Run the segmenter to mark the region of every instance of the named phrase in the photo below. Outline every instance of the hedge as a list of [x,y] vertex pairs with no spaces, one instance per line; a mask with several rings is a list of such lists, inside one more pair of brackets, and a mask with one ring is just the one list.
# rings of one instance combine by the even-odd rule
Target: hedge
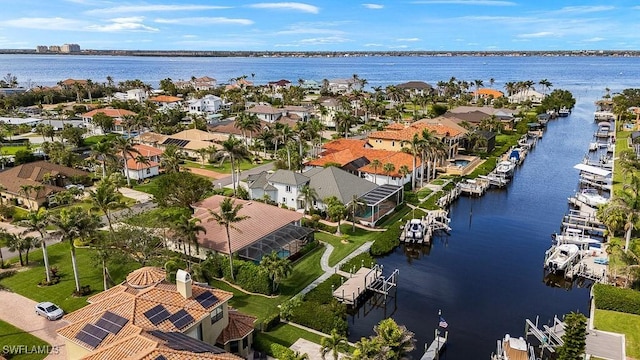
[[251,262],[244,262],[238,270],[236,281],[240,286],[247,291],[252,292],[270,295],[272,291],[271,284],[268,272],[262,267]]
[[370,254],[365,252],[358,255],[343,264],[339,269],[346,272],[355,271],[359,270],[362,266],[364,262],[364,267],[372,268],[376,264],[376,260]]
[[333,300],[332,287],[333,284],[333,289],[337,289],[343,282],[342,276],[335,274],[333,274],[326,280],[310,291],[305,295],[303,300],[306,301],[315,302],[321,304],[329,304]]
[[399,246],[399,239],[401,232],[400,226],[397,224],[392,224],[387,230],[376,235],[376,239],[372,245],[370,249],[371,255],[376,256],[380,256],[385,255],[393,251],[395,247]]
[[342,282],[341,276],[335,274],[319,285],[304,296],[303,302],[292,310],[291,315],[291,321],[311,328],[325,333],[329,333],[335,328],[340,334],[346,334],[348,326],[346,319],[346,306],[333,298],[332,290],[338,287]]
[[595,305],[597,309],[608,310],[632,314],[640,315],[640,292],[630,289],[625,289],[603,284],[594,284],[594,291]]
[[288,358],[288,356],[292,356],[295,354],[294,351],[285,346],[275,342],[272,342],[264,337],[258,335],[255,338],[253,344],[254,349],[266,354],[277,359],[281,359]]

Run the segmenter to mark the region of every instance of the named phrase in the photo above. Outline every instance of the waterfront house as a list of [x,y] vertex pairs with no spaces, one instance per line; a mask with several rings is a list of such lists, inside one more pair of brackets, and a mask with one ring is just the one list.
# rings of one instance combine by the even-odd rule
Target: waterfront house
[[87,83],[88,83],[87,80],[79,80],[68,78],[57,83],[59,87],[65,90],[75,90],[74,87],[79,87],[81,88],[86,87]]
[[200,158],[197,151],[200,149],[207,149],[212,148],[218,150],[221,148],[220,143],[226,140],[228,136],[221,134],[215,134],[196,129],[187,129],[172,135],[165,135],[152,132],[146,132],[136,137],[136,141],[154,147],[164,150],[167,145],[174,145],[181,149],[187,156],[196,159]]
[[[101,135],[110,132],[122,134],[126,133],[126,129],[123,123],[124,120],[129,117],[133,117],[137,115],[136,113],[125,109],[116,109],[108,107],[110,108],[101,108],[90,111],[81,115],[84,127],[87,128],[90,133],[96,135]],[[102,114],[112,118],[113,120],[113,128],[106,132],[100,125],[94,122],[94,117],[98,114]]]
[[159,175],[160,169],[161,156],[163,152],[161,149],[143,144],[135,144],[134,147],[145,160],[144,162],[137,159],[138,155],[137,153],[130,153],[127,160],[126,170],[130,178],[136,180],[142,180]]
[[257,115],[258,119],[269,123],[273,123],[277,121],[287,113],[283,108],[276,108],[272,106],[268,105],[263,105],[259,104],[251,107],[245,110],[246,113]]
[[291,87],[291,83],[290,81],[285,79],[281,79],[281,80],[270,82],[266,85],[270,88],[272,93],[277,93],[283,90],[289,89]]
[[182,103],[183,99],[179,97],[174,96],[162,95],[152,97],[148,99],[158,107],[158,111],[166,111],[170,109],[182,109]]
[[546,95],[531,89],[527,89],[529,90],[524,90],[517,92],[513,94],[508,97],[510,103],[520,104],[529,101],[533,104],[540,104]]
[[124,282],[88,298],[88,305],[63,317],[69,323],[56,331],[64,340],[68,360],[91,359],[239,359],[248,357],[252,343],[254,318],[231,309],[227,303],[233,297],[232,293],[194,282],[189,273],[179,269],[175,275],[175,283],[169,282],[165,270],[153,267],[144,267],[130,273]]
[[463,121],[468,123],[476,127],[486,120],[493,118],[499,120],[504,130],[512,130],[519,119],[517,116],[518,111],[505,108],[495,108],[488,106],[458,106],[448,111],[443,116],[450,119],[459,125]]
[[504,96],[504,93],[498,90],[490,88],[480,88],[476,91],[472,91],[474,92],[472,94],[474,98],[480,98],[490,100],[496,99],[500,98]]
[[334,97],[321,97],[317,99],[317,105],[315,109],[316,116],[325,127],[331,128],[335,128],[336,124],[334,119],[337,113],[343,111],[350,111],[350,109],[346,109],[338,99]]
[[[298,253],[308,242],[313,240],[313,230],[299,225],[303,215],[298,212],[285,209],[257,201],[234,199],[235,205],[243,205],[238,214],[248,218],[234,224],[235,229],[230,229],[231,243],[231,253],[236,254],[241,258],[259,262],[262,257],[274,251],[285,257],[289,257]],[[195,211],[194,217],[201,220],[200,225],[206,229],[206,233],[198,233],[201,255],[208,250],[227,255],[229,251],[225,228],[214,221],[209,211],[219,214],[221,202],[226,198],[220,195],[215,195],[194,204]]]
[[213,78],[206,76],[202,76],[204,77],[196,78],[194,77],[187,81],[183,81],[183,80],[175,82],[176,88],[185,90],[186,89],[192,88],[196,91],[207,91],[215,89],[217,85],[217,80]]
[[431,94],[433,91],[433,87],[429,84],[425,82],[421,81],[411,81],[396,85],[396,88],[406,91],[410,98],[414,98],[416,96],[423,96]]
[[2,203],[8,203],[11,201],[30,210],[36,210],[45,203],[46,203],[49,197],[60,191],[64,191],[66,185],[75,184],[88,184],[90,174],[88,172],[44,161],[37,161],[16,166],[0,172],[0,195],[2,199]]
[[117,92],[112,95],[112,97],[118,100],[125,101],[130,101],[128,100],[139,102],[143,102],[147,100],[148,96],[146,90],[142,89],[131,89],[124,92]]
[[320,90],[322,84],[314,80],[303,80],[303,82],[301,86],[305,93],[310,94],[317,94],[321,91]]
[[230,104],[225,104],[223,100],[219,97],[214,95],[208,94],[199,99],[188,100],[186,106],[189,114],[215,114],[219,112],[224,109],[228,109]]
[[333,79],[328,81],[328,85],[327,89],[330,93],[339,94],[343,94],[350,93],[355,90],[362,90],[362,83],[356,79],[350,78],[345,79]]

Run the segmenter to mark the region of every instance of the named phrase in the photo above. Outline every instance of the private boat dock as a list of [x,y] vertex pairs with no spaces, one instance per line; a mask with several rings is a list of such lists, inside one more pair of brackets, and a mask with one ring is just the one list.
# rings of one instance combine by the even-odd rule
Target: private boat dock
[[602,222],[597,219],[595,212],[588,212],[576,210],[570,210],[568,214],[563,217],[562,224],[562,228],[574,228],[586,231],[592,233],[603,235],[606,227]]
[[438,358],[438,356],[445,346],[448,338],[448,331],[444,331],[444,336],[441,336],[439,329],[435,329],[435,338],[427,348],[427,344],[425,344],[425,351],[423,355],[419,360],[434,360]]
[[351,274],[341,273],[341,275],[348,277],[342,285],[332,292],[334,298],[348,306],[357,307],[366,293],[371,292],[379,293],[384,295],[385,301],[387,297],[392,289],[397,289],[397,280],[399,273],[398,269],[394,270],[387,278],[383,274],[383,265],[376,265],[371,269],[362,266],[356,273]]
[[[409,220],[403,227],[399,239],[400,242],[416,243],[421,244],[430,244],[432,235],[438,231],[451,232],[451,227],[449,226],[450,220],[448,217],[448,212],[445,210],[429,210],[422,218]],[[419,225],[419,236],[413,235],[412,228],[415,225]]]

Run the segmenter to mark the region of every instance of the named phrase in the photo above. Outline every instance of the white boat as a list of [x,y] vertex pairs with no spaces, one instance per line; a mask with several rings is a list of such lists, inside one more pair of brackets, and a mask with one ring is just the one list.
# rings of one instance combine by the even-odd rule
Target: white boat
[[533,347],[528,344],[525,339],[521,337],[517,338],[513,338],[507,333],[502,340],[498,340],[496,353],[492,355],[491,360],[534,360],[536,359]]
[[545,254],[545,268],[554,273],[564,271],[572,264],[579,259],[580,251],[579,247],[574,244],[559,244],[551,247]]
[[513,177],[514,169],[515,169],[515,165],[513,162],[509,161],[502,161],[497,164],[497,165],[495,170],[497,174],[509,178]]
[[564,107],[558,111],[558,116],[561,117],[567,117],[571,112],[571,110]]
[[419,243],[423,242],[425,233],[425,225],[421,219],[412,219],[407,222],[404,228],[404,242],[415,242]]
[[597,151],[598,149],[598,143],[596,142],[591,142],[589,145],[589,151]]
[[577,201],[579,201],[585,204],[594,208],[607,203],[609,199],[599,194],[597,189],[590,188],[586,188],[576,193],[575,197]]
[[583,230],[572,228],[568,228],[562,233],[553,235],[555,245],[569,244],[573,244],[578,246],[582,250],[588,250],[592,245],[596,246],[600,246],[601,242],[585,234]]

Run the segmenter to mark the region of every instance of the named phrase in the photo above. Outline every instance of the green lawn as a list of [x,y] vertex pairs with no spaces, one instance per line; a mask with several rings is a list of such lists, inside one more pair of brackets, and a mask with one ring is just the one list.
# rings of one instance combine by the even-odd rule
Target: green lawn
[[640,358],[640,315],[629,314],[612,311],[595,309],[594,327],[600,330],[626,334],[625,335],[626,347],[626,357],[638,359]]
[[300,338],[304,338],[317,344],[320,344],[322,338],[321,336],[293,326],[288,324],[278,324],[275,328],[268,332],[259,332],[255,334],[256,338],[262,338],[274,343],[280,344],[286,347],[290,347],[294,343]]
[[[0,321],[0,348],[0,354],[4,351],[8,351],[11,355],[11,359],[20,360],[38,360],[43,359],[48,355],[44,353],[40,354],[34,353],[23,353],[30,351],[40,349],[46,349],[49,344],[32,335],[21,330],[3,321]],[[11,345],[20,346],[22,348],[4,348],[5,346],[10,347]],[[33,347],[37,347],[37,349],[33,349]],[[24,352],[21,354],[17,353]]]
[[19,151],[23,150],[27,150],[27,146],[3,146],[2,145],[1,150],[2,155],[14,155]]
[[263,296],[253,295],[249,295],[228,285],[222,281],[213,281],[210,285],[223,290],[233,292],[234,296],[230,301],[230,305],[245,313],[258,317],[258,322],[265,319],[269,315],[278,313],[278,305],[284,301],[292,297],[317,278],[323,274],[320,264],[320,259],[324,250],[324,246],[320,246],[295,263],[292,274],[281,283],[280,287],[281,295],[275,298],[268,298]]
[[158,181],[162,176],[163,178],[164,174],[159,175],[147,180],[141,184],[134,184],[132,189],[144,192],[155,196],[157,192],[158,188]]
[[[319,232],[315,234],[315,239],[331,244],[334,248],[334,249],[329,258],[329,266],[333,266],[367,241],[373,241],[373,236],[375,236],[376,232],[369,232],[360,228],[356,228],[356,232],[352,234],[349,226],[349,230],[345,233],[350,235],[345,238],[343,238],[328,234]],[[342,242],[346,240],[346,244]]]
[[88,137],[84,139],[84,144],[87,146],[91,146],[102,140],[107,138],[111,139],[115,138],[119,136],[119,134],[111,133],[113,134],[103,135],[97,135]]
[[[11,277],[0,280],[0,285],[6,287],[15,292],[38,302],[43,301],[50,301],[55,303],[67,312],[72,312],[86,305],[86,297],[73,297],[75,288],[70,251],[68,243],[60,243],[48,246],[49,259],[51,266],[56,266],[62,276],[59,284],[39,288],[38,283],[45,278],[41,249],[33,251],[29,254],[30,270],[21,271]],[[76,252],[81,285],[90,285],[91,289],[96,293],[103,290],[102,269],[94,258],[94,250],[85,248],[78,248]],[[139,266],[135,263],[109,265],[109,272],[116,283],[122,282],[128,273]]]
[[[616,135],[615,158],[619,157],[621,152],[629,149],[627,142],[627,137],[629,137],[631,133],[629,132],[617,131]],[[615,164],[614,168],[612,194],[616,194],[620,190],[622,189],[624,183],[625,183],[623,175],[621,166],[617,166],[620,164]]]

